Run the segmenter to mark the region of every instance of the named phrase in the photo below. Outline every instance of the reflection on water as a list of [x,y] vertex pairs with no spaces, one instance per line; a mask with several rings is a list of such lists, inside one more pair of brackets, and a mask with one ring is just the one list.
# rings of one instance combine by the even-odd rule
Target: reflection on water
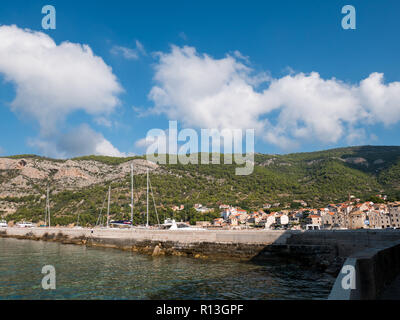
[[[270,264],[262,265],[232,261],[212,260],[205,260],[182,257],[154,257],[116,250],[46,242],[10,239],[0,239],[0,299],[325,299],[328,295],[334,279],[327,275],[303,270],[295,265]],[[41,285],[42,277],[41,270],[44,265],[53,265],[56,270],[56,290],[42,290]]]

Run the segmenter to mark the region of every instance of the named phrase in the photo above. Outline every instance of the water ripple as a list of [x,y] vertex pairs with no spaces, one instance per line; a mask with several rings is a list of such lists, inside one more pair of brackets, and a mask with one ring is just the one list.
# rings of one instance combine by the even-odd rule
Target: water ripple
[[[204,260],[181,257],[152,257],[113,249],[93,248],[82,246],[36,241],[10,239],[0,239],[0,299],[325,299],[328,295],[334,279],[326,275],[305,270],[296,265],[271,264],[261,265],[233,261],[211,260]],[[57,290],[42,290],[41,285],[42,276],[41,269],[45,265],[52,265],[56,268]]]

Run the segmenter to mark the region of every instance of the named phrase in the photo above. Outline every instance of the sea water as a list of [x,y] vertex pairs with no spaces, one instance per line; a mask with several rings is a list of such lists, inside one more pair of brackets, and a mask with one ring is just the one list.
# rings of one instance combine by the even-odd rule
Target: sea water
[[[265,299],[326,299],[335,279],[326,274],[304,269],[297,265],[278,262],[259,264],[219,259],[215,260],[170,256],[161,256],[155,257],[113,249],[88,247],[81,245],[69,245],[52,242],[0,238],[0,299]],[[42,289],[42,279],[47,275],[42,273],[42,268],[47,265],[54,266],[56,274],[56,289]]]

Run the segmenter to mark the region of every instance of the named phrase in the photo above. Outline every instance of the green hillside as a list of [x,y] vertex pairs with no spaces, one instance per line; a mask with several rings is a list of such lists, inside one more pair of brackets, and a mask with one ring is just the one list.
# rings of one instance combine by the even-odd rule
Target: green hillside
[[[279,208],[289,207],[295,208],[300,205],[292,200],[305,200],[309,206],[318,207],[331,203],[343,201],[351,194],[364,200],[379,193],[387,194],[391,200],[400,200],[400,147],[372,146],[362,146],[307,153],[297,153],[285,155],[276,155],[256,154],[254,172],[249,176],[235,176],[236,165],[163,165],[150,175],[157,207],[161,219],[172,216],[171,205],[185,205],[185,210],[175,214],[175,218],[195,221],[218,217],[218,210],[205,216],[201,216],[192,209],[194,203],[199,203],[215,209],[222,203],[236,205],[248,210],[258,209],[265,203],[280,203]],[[98,184],[84,189],[65,191],[52,195],[52,212],[55,223],[65,224],[75,222],[79,212],[82,224],[95,223],[107,192],[108,184]],[[112,199],[111,211],[113,218],[128,218],[130,211],[130,179],[128,174],[124,179],[112,181]],[[36,222],[43,217],[44,207],[44,200],[37,196],[25,199],[7,199],[23,202],[15,214],[7,216],[8,220],[31,219]],[[144,218],[146,198],[146,184],[145,175],[135,175],[135,222],[142,223]],[[73,160],[91,160],[116,165],[134,159],[90,156]],[[151,222],[156,222],[155,211],[151,207]]]

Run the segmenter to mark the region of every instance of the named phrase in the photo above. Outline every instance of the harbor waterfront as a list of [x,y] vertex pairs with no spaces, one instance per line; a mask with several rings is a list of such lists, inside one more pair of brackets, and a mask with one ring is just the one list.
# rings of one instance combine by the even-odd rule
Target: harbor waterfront
[[154,256],[166,255],[179,256],[192,256],[196,258],[231,258],[249,261],[269,261],[276,258],[289,260],[308,267],[312,267],[336,275],[339,271],[347,257],[368,248],[392,245],[400,241],[400,230],[314,230],[310,231],[276,230],[170,230],[131,228],[124,229],[114,228],[28,228],[8,227],[0,231],[0,237],[59,242],[66,244],[73,244],[113,248],[142,253]]
[[[374,0],[336,1],[272,0],[256,1],[89,1],[2,1],[0,13],[0,235],[0,302],[2,310],[77,317],[82,307],[93,317],[124,313],[146,319],[250,319],[275,313],[287,317],[335,315],[348,316],[346,307],[371,314],[372,304],[352,306],[337,301],[400,300],[400,68],[397,56],[400,46],[394,39],[400,29],[400,0],[387,0],[384,5]],[[377,310],[389,313],[390,305],[381,303]]]
[[[326,299],[333,284],[335,278],[325,273],[304,269],[295,264],[280,262],[272,262],[263,264],[230,260],[198,259],[176,256],[161,256],[157,257],[119,250],[72,245],[51,242],[0,238],[0,299],[267,299]],[[43,290],[41,286],[43,276],[41,272],[43,265],[54,265],[57,277],[56,290]]]
[[[131,228],[126,229],[110,228],[81,228],[7,227],[0,231],[0,273],[2,277],[0,297],[6,299],[162,299],[324,299],[329,296],[337,275],[348,257],[364,250],[378,250],[385,260],[376,256],[377,261],[395,262],[396,251],[380,250],[396,246],[400,238],[400,230],[314,230],[310,231],[276,230],[167,230]],[[61,289],[42,292],[40,288],[41,268],[46,265],[54,266]],[[388,280],[376,275],[372,279],[380,288]],[[376,263],[372,254],[369,264]],[[373,295],[380,293],[379,288]]]

